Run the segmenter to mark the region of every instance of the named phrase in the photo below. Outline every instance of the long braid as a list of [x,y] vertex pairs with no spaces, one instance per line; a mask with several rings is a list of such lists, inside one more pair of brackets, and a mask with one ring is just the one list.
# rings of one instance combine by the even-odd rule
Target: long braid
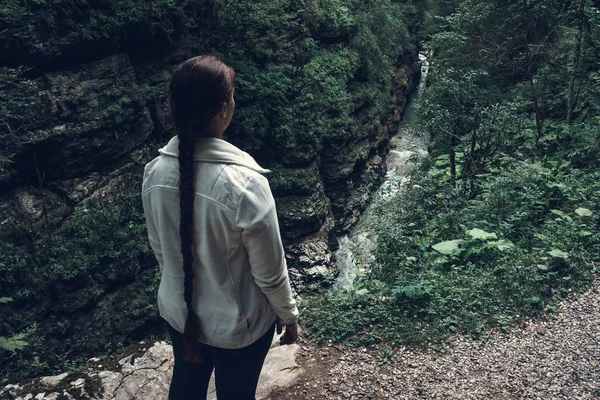
[[195,363],[203,363],[206,346],[199,342],[202,331],[201,321],[194,309],[194,217],[195,181],[194,150],[197,138],[206,135],[208,126],[223,104],[229,102],[233,93],[235,72],[215,56],[197,56],[182,63],[176,69],[170,84],[171,104],[171,114],[178,132],[179,142],[180,204],[180,232],[184,277],[184,298],[187,310],[187,316],[183,336],[183,342],[185,349],[185,359]]
[[194,277],[194,271],[193,267],[194,259],[193,251],[194,201],[194,160],[193,156],[195,139],[192,132],[188,130],[185,134],[179,133],[179,161],[180,183],[180,227],[181,249],[183,259],[184,281],[184,298],[188,313],[184,330],[183,340],[186,351],[186,360],[201,364],[204,358],[202,344],[198,342],[201,329],[199,316],[193,311]]

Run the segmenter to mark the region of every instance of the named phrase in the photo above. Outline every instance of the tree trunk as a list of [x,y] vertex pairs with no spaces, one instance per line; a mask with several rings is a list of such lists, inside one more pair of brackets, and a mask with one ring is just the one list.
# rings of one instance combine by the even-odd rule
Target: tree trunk
[[583,34],[583,29],[585,21],[585,0],[580,0],[579,8],[578,13],[580,19],[578,27],[578,32],[577,41],[574,53],[574,58],[573,69],[570,80],[568,90],[568,100],[567,121],[570,126],[573,122],[573,114],[576,101],[574,90],[576,78],[577,76],[581,51],[581,46]]
[[533,78],[533,77],[530,73],[530,84],[532,95],[534,102],[534,109],[536,122],[537,134],[535,145],[537,146],[539,141],[542,137],[543,133],[542,119],[540,113],[541,113],[537,94]]
[[457,139],[455,133],[451,134],[450,143],[449,156],[450,164],[450,168],[451,182],[454,184],[456,181],[456,159],[455,148],[457,143]]

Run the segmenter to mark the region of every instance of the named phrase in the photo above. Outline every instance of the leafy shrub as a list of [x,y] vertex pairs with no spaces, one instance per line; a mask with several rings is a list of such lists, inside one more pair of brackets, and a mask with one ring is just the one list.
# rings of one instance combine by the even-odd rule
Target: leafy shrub
[[[27,335],[23,333],[20,333],[7,338],[3,336],[0,336],[0,349],[12,352],[19,350],[21,350],[29,344],[23,340]],[[13,299],[8,297],[0,297],[0,304],[5,304],[13,301]]]
[[[0,334],[5,336],[18,357],[9,352],[3,353],[0,375],[18,379],[32,374],[54,373],[68,364],[75,364],[89,358],[91,353],[98,353],[115,348],[133,333],[143,331],[150,322],[155,325],[158,318],[155,301],[160,274],[147,240],[145,221],[142,210],[138,179],[131,186],[131,192],[124,192],[117,201],[80,205],[57,231],[43,232],[34,242],[24,237],[19,241],[1,243],[0,278],[2,292],[12,297],[14,301],[0,307]],[[28,333],[27,348],[12,339],[22,340],[24,336],[14,335],[14,331]],[[92,327],[111,326],[106,332]],[[110,304],[110,313],[101,310]],[[131,290],[119,291],[123,286],[129,286]],[[96,313],[88,312],[95,307]]]
[[308,301],[303,321],[316,340],[348,340],[352,343],[371,343],[384,340],[399,344],[424,344],[438,342],[450,334],[459,332],[479,336],[489,327],[504,328],[514,322],[552,308],[556,297],[586,286],[592,274],[599,272],[596,266],[599,259],[600,235],[596,228],[600,222],[600,205],[594,194],[600,190],[600,171],[586,172],[562,167],[546,168],[534,163],[510,160],[511,167],[480,178],[481,193],[470,201],[450,183],[422,174],[415,178],[400,200],[393,198],[376,206],[384,210],[393,210],[380,228],[376,251],[377,262],[366,275],[359,276],[351,292],[338,291]]

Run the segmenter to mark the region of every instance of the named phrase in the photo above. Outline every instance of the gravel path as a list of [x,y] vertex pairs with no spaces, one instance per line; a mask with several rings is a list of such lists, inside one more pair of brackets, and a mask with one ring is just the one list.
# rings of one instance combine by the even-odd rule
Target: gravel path
[[493,333],[483,342],[457,336],[446,354],[400,349],[395,350],[390,362],[382,363],[383,350],[374,349],[346,349],[336,346],[321,348],[304,343],[298,362],[306,371],[293,387],[270,394],[270,400],[300,399],[539,399],[600,399],[600,283],[598,279],[590,290],[560,304],[553,318],[547,321],[530,321],[506,334]]

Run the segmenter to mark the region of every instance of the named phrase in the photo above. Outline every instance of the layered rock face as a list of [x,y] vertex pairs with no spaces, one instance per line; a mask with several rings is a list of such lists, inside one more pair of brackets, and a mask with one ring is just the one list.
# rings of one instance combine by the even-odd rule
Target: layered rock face
[[[75,208],[84,204],[100,204],[104,201],[113,202],[131,186],[140,172],[139,167],[156,155],[156,151],[171,135],[168,113],[168,81],[173,65],[164,65],[159,71],[149,72],[157,63],[134,65],[127,53],[120,53],[55,72],[49,72],[34,80],[24,89],[31,100],[29,129],[21,129],[15,134],[7,122],[7,132],[2,137],[3,157],[10,160],[1,177],[0,218],[4,225],[27,225],[32,235],[60,226]],[[314,275],[321,275],[332,272],[332,259],[329,247],[333,234],[347,231],[353,226],[385,172],[384,160],[390,136],[395,132],[412,86],[411,69],[401,65],[394,75],[394,83],[387,114],[371,128],[357,129],[358,135],[351,136],[351,140],[338,140],[337,136],[312,151],[313,155],[300,168],[276,167],[269,178],[277,201],[282,235],[286,246],[289,266],[295,279],[300,282]]]
[[[0,32],[4,26],[6,35],[0,37],[0,60],[7,66],[0,69],[0,297],[12,297],[14,302],[0,306],[0,337],[26,331],[30,344],[23,352],[25,363],[10,358],[0,375],[20,370],[26,374],[49,373],[53,367],[81,359],[163,331],[155,306],[156,287],[160,277],[146,238],[139,197],[142,168],[174,133],[169,120],[168,84],[173,66],[195,54],[218,53],[237,71],[236,113],[226,139],[253,154],[259,163],[273,171],[268,177],[276,199],[290,275],[298,292],[308,283],[335,273],[332,249],[336,234],[349,230],[384,174],[388,138],[395,133],[412,84],[410,49],[385,50],[376,38],[386,36],[385,30],[364,38],[383,53],[372,59],[359,53],[361,32],[375,29],[357,17],[380,10],[339,8],[334,1],[324,9],[296,10],[291,1],[286,9],[298,18],[271,18],[281,5],[264,4],[232,14],[191,2],[186,13],[161,1],[107,3],[105,9],[79,10],[70,2],[38,2],[30,7],[11,0],[0,8]],[[150,14],[165,6],[164,15]],[[105,17],[106,25],[97,25]]]
[[[167,87],[172,65],[164,65],[158,72],[148,73],[156,64],[134,65],[127,54],[120,53],[56,72],[50,72],[30,82],[26,90],[31,99],[29,129],[13,133],[10,125],[2,138],[3,156],[10,160],[0,181],[3,192],[0,198],[0,218],[4,225],[26,225],[32,235],[60,226],[76,207],[91,203],[113,202],[131,186],[140,172],[140,166],[156,155],[156,151],[171,134],[168,120]],[[333,234],[347,231],[352,227],[385,172],[384,160],[390,135],[396,132],[401,114],[412,86],[410,69],[402,65],[394,74],[394,85],[387,114],[372,129],[357,130],[361,133],[347,141],[332,140],[313,150],[314,155],[301,168],[275,167],[270,180],[277,202],[282,235],[286,246],[289,266],[295,279],[299,282],[314,275],[321,275],[332,272],[332,259],[329,247]]]

